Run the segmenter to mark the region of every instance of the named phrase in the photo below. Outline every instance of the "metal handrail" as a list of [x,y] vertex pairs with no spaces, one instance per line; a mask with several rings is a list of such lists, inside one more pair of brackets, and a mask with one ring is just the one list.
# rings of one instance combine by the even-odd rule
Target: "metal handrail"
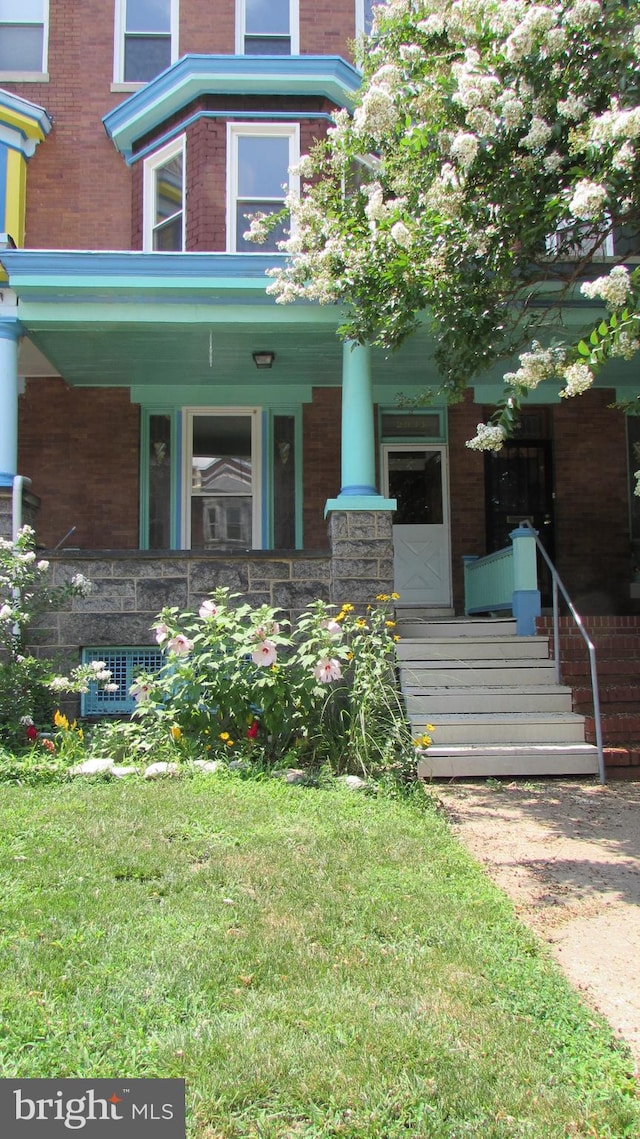
[[554,565],[548,555],[535,529],[528,520],[522,520],[519,525],[532,531],[538,549],[551,573],[552,581],[553,623],[554,639],[554,661],[556,682],[560,684],[559,614],[558,603],[558,590],[562,593],[570,613],[587,646],[589,654],[596,740],[600,783],[606,783],[598,680],[596,662],[596,649],[585,629],[581,617],[573,605],[566,589]]

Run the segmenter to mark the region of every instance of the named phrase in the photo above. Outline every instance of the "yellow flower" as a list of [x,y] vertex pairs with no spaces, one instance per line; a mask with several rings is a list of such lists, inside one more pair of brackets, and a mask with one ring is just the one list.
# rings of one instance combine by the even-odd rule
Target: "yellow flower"
[[400,636],[396,634],[393,637],[394,642],[398,643],[401,639]]
[[344,603],[342,606],[342,612],[346,614],[347,613],[353,611],[354,607],[353,604],[349,603]]
[[228,732],[223,732],[219,734],[219,738],[223,741],[228,741],[230,737]]
[[366,627],[366,622],[367,621],[362,618],[358,618],[356,621],[356,625],[358,628],[362,628]]
[[82,728],[77,728],[77,733],[79,740],[83,741],[84,737],[84,733]]
[[182,731],[178,725],[172,725],[170,729],[170,733],[174,741],[177,742],[182,738]]
[[234,742],[232,739],[228,738],[225,740],[226,746],[230,747],[234,746]]
[[386,620],[385,623],[386,627],[390,628],[394,628],[396,626],[396,622],[392,620]]
[[67,717],[58,709],[54,715],[54,725],[59,729],[68,730],[70,725]]
[[390,596],[392,600],[397,600],[400,598],[400,594],[396,592],[393,592]]
[[379,601],[386,602],[390,600],[390,596],[389,595],[385,593],[381,593],[376,596],[376,600]]

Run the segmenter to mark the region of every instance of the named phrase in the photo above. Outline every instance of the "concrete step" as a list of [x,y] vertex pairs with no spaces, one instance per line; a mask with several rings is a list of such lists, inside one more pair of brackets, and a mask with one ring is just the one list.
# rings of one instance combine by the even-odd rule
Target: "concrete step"
[[459,639],[435,638],[427,640],[401,637],[396,649],[399,661],[424,661],[434,665],[439,660],[456,661],[473,660],[487,662],[494,660],[502,662],[515,660],[536,659],[549,660],[547,641],[543,638],[533,637],[502,637],[494,636],[485,638]]
[[411,717],[423,714],[433,722],[433,717],[447,713],[465,714],[488,713],[550,713],[572,712],[572,689],[551,684],[526,687],[514,686],[485,686],[460,688],[452,687],[426,687],[418,691],[410,689],[404,690],[406,712]]
[[516,622],[510,618],[491,620],[467,618],[417,620],[404,617],[400,612],[396,611],[397,628],[401,636],[435,639],[461,639],[477,637],[485,637],[516,635]]
[[418,777],[422,779],[455,778],[470,778],[578,775],[592,775],[598,773],[597,748],[582,744],[553,745],[483,746],[479,744],[470,746],[432,747],[422,753],[418,762]]
[[551,685],[555,685],[555,673],[553,663],[543,659],[528,658],[524,661],[514,660],[507,664],[503,660],[477,661],[406,662],[399,667],[402,689],[408,692],[415,688],[441,686],[465,688],[486,685]]
[[[453,744],[468,746],[487,744],[505,747],[526,744],[585,744],[585,718],[576,713],[566,712],[440,713],[432,711],[428,713],[408,714],[413,736],[417,737],[428,731],[437,747],[448,747]],[[432,725],[433,731],[429,730],[427,725]]]

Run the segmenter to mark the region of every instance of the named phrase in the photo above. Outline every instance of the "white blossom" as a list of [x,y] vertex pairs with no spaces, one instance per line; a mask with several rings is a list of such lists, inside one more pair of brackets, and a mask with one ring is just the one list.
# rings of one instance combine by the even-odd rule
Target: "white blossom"
[[496,451],[500,450],[504,443],[506,436],[503,426],[497,425],[478,423],[477,426],[477,433],[474,438],[466,442],[466,446],[471,449],[479,451]]
[[408,248],[412,243],[412,233],[402,221],[398,221],[391,227],[391,235],[394,241],[403,248]]
[[629,273],[625,266],[619,265],[612,268],[609,275],[600,277],[593,281],[582,284],[580,292],[585,296],[592,299],[598,297],[602,298],[610,309],[614,310],[623,308],[632,292],[631,283]]
[[569,93],[566,99],[558,101],[557,106],[557,111],[560,117],[570,121],[576,121],[583,117],[587,110],[587,105],[585,101],[582,97]]
[[377,140],[380,139],[395,127],[397,120],[397,111],[393,97],[387,86],[371,86],[367,91],[360,106],[356,109],[353,122],[355,131],[360,134],[366,134]]
[[585,28],[590,26],[598,20],[602,15],[602,9],[599,0],[577,0],[573,7],[565,12],[564,17],[564,21],[566,25],[578,28]]
[[515,372],[506,373],[504,377],[505,383],[519,386],[533,391],[540,383],[554,375],[564,359],[564,353],[563,349],[551,348],[545,349],[539,342],[534,341],[532,345],[532,351],[523,353],[519,356],[520,368]]
[[578,363],[574,363],[566,368],[563,374],[567,386],[560,393],[560,397],[571,397],[582,393],[592,386],[594,380],[594,376],[590,369],[584,364]]
[[540,117],[534,116],[531,122],[528,133],[521,139],[520,146],[526,149],[533,150],[540,149],[546,145],[552,135],[552,129],[548,123]]
[[588,220],[602,216],[608,195],[605,187],[588,179],[582,179],[575,185],[569,204],[569,211],[573,217],[584,220]]
[[462,132],[455,136],[451,145],[451,155],[459,164],[464,169],[468,169],[472,164],[477,154],[479,144],[477,138],[474,134]]

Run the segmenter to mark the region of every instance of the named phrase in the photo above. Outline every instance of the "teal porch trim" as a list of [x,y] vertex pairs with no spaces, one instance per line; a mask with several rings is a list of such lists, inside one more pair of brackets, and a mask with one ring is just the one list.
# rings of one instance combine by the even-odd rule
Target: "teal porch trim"
[[0,486],[11,486],[17,471],[18,441],[18,343],[22,332],[20,322],[14,318],[6,319],[0,318]]
[[143,136],[156,129],[200,96],[212,94],[251,96],[319,96],[327,99],[340,108],[353,109],[355,95],[361,84],[360,72],[339,56],[243,56],[187,54],[104,116],[103,123],[107,134],[121,154],[130,157],[136,144]]

